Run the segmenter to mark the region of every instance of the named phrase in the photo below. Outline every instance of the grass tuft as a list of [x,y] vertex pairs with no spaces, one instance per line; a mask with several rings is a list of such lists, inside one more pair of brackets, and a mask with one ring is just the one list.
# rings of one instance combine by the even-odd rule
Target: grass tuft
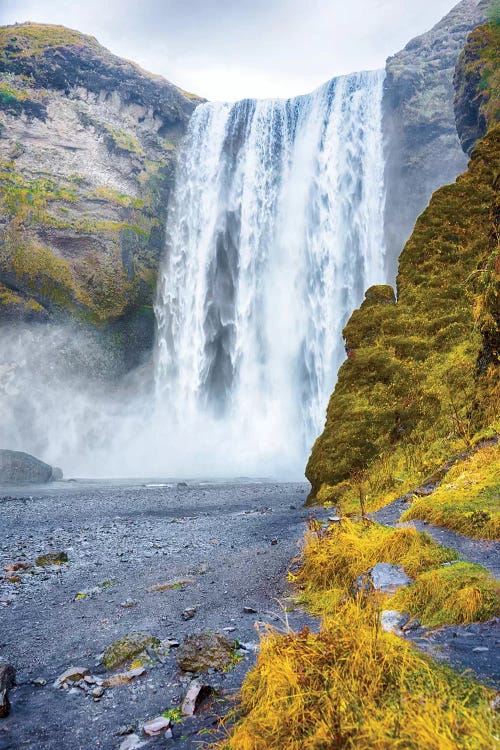
[[459,562],[450,566],[423,573],[410,587],[399,590],[391,600],[391,607],[406,611],[413,615],[418,615],[422,623],[427,626],[434,626],[459,623],[466,623],[489,620],[500,614],[500,585],[482,566],[464,562]]
[[325,618],[321,631],[317,636],[304,629],[301,633],[283,636],[272,632],[264,639],[256,668],[248,675],[242,690],[242,716],[222,746],[226,750],[328,750],[336,748],[367,750],[405,749],[476,750],[494,746],[494,738],[500,729],[498,719],[491,707],[492,692],[472,681],[459,676],[446,667],[436,664],[402,640],[381,631],[377,609],[349,600],[331,617]]

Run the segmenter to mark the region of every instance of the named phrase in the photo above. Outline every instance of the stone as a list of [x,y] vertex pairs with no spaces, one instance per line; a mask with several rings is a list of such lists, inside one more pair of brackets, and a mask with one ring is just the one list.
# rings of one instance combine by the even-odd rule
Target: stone
[[102,697],[103,696],[105,692],[105,688],[103,686],[99,686],[94,688],[91,692],[92,695],[94,699],[98,699]]
[[146,722],[143,726],[143,732],[148,736],[156,736],[160,734],[170,728],[170,719],[163,716],[159,716]]
[[110,677],[105,679],[102,684],[102,687],[119,687],[130,682],[140,676],[144,674],[146,671],[144,667],[136,667],[136,668],[120,673],[113,675]]
[[128,598],[119,605],[123,608],[132,608],[136,606],[138,602],[130,598]]
[[196,674],[206,672],[211,668],[217,671],[222,671],[231,664],[235,646],[234,642],[219,634],[208,631],[186,637],[177,654],[177,662],[182,672],[190,672]]
[[192,680],[189,685],[181,705],[181,711],[184,716],[193,716],[203,698],[207,696],[213,692],[213,689],[199,680]]
[[10,712],[10,708],[9,691],[14,687],[16,679],[16,671],[12,664],[0,664],[0,718],[6,718]]
[[90,670],[86,668],[80,667],[70,667],[56,679],[54,683],[54,687],[59,688],[66,684],[64,683],[71,682],[76,682],[83,679],[86,676],[90,674]]
[[243,608],[243,612],[247,614],[256,614],[257,612],[258,611],[249,606],[244,606]]
[[126,738],[120,745],[119,750],[134,750],[144,744],[140,739],[139,736],[135,734],[129,734]]
[[148,646],[158,647],[160,640],[146,633],[135,632],[123,636],[112,643],[105,651],[103,655],[102,661],[104,665],[108,670],[112,670],[128,661],[130,661],[147,649]]
[[402,628],[409,622],[409,616],[396,610],[386,610],[381,612],[381,626],[384,631],[387,632],[398,634],[402,632]]
[[168,590],[181,588],[187,585],[192,584],[192,580],[184,579],[177,579],[172,581],[167,582],[153,585],[147,588],[146,591],[149,593],[158,592]]
[[8,573],[21,570],[26,570],[32,567],[28,562],[19,561],[14,563],[10,564],[4,566],[4,572]]
[[30,483],[46,483],[58,479],[62,479],[62,470],[56,469],[33,456],[24,452],[0,449],[0,482],[11,483],[23,482]]
[[472,649],[473,652],[488,652],[489,650],[489,648],[487,647],[483,647],[479,646]]
[[60,565],[68,562],[68,557],[66,552],[51,552],[39,556],[36,560],[36,565],[41,567],[45,567],[53,565]]
[[407,586],[413,581],[405,572],[402,566],[397,566],[387,563],[378,563],[365,573],[358,577],[356,584],[357,590],[368,592],[374,590],[385,594],[389,593],[393,593],[402,587]]
[[188,607],[183,611],[182,615],[182,619],[187,621],[193,618],[196,612],[196,608],[194,607]]

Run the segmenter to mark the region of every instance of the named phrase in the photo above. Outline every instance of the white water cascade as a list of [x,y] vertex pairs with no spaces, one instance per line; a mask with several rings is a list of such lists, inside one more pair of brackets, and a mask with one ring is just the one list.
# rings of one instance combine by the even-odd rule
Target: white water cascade
[[179,159],[175,187],[168,210],[166,254],[160,278],[155,311],[157,320],[156,383],[157,408],[167,422],[177,458],[173,470],[195,472],[301,475],[312,443],[323,427],[327,403],[345,355],[341,332],[352,310],[360,304],[367,286],[385,282],[383,224],[384,194],[384,167],[381,123],[383,71],[335,78],[311,94],[293,99],[202,104],[194,111]]

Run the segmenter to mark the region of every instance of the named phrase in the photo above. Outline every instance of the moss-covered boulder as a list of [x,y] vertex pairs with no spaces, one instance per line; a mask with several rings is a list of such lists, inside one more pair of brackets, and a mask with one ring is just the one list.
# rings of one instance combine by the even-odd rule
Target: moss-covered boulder
[[200,673],[206,672],[210,669],[221,671],[227,670],[233,662],[235,657],[235,642],[219,634],[208,631],[186,637],[178,651],[177,660],[180,669],[185,672]]
[[149,647],[159,647],[160,641],[153,636],[143,633],[130,633],[116,640],[105,650],[102,661],[104,665],[108,670],[112,670],[123,664],[131,661],[136,657],[144,652]]

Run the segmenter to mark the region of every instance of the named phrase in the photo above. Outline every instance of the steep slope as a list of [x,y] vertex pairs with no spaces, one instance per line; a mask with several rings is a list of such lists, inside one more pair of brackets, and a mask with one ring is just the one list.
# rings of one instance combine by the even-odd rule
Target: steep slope
[[[456,182],[435,192],[428,209],[421,215],[400,259],[396,301],[391,287],[370,288],[360,309],[353,314],[344,331],[348,358],[340,370],[337,386],[329,404],[325,431],[315,443],[306,471],[312,486],[311,498],[334,499],[344,492],[359,491],[364,496],[398,495],[417,484],[453,454],[469,449],[483,436],[498,430],[500,399],[500,309],[500,194],[500,127],[495,118],[498,90],[490,89],[488,133],[473,149],[469,168]],[[498,27],[490,24],[471,38],[472,45],[480,32],[491,40],[487,53],[498,58]],[[459,92],[463,89],[464,67],[457,67],[456,85]],[[485,96],[484,80],[480,91]]]
[[150,345],[153,329],[152,302],[159,256],[163,247],[166,203],[172,179],[176,143],[199,99],[105,50],[93,38],[65,28],[28,23],[0,28],[0,320],[63,320],[70,317],[101,327],[119,320],[129,334],[137,333],[134,345],[140,349]]
[[457,59],[471,30],[485,20],[485,10],[489,0],[463,0],[430,31],[410,41],[402,51],[387,60],[384,96],[384,123],[387,197],[385,223],[389,278],[394,278],[397,271],[397,259],[414,226],[416,219],[426,206],[433,192],[444,184],[453,181],[466,167],[466,159],[457,136],[453,106],[453,76]]

